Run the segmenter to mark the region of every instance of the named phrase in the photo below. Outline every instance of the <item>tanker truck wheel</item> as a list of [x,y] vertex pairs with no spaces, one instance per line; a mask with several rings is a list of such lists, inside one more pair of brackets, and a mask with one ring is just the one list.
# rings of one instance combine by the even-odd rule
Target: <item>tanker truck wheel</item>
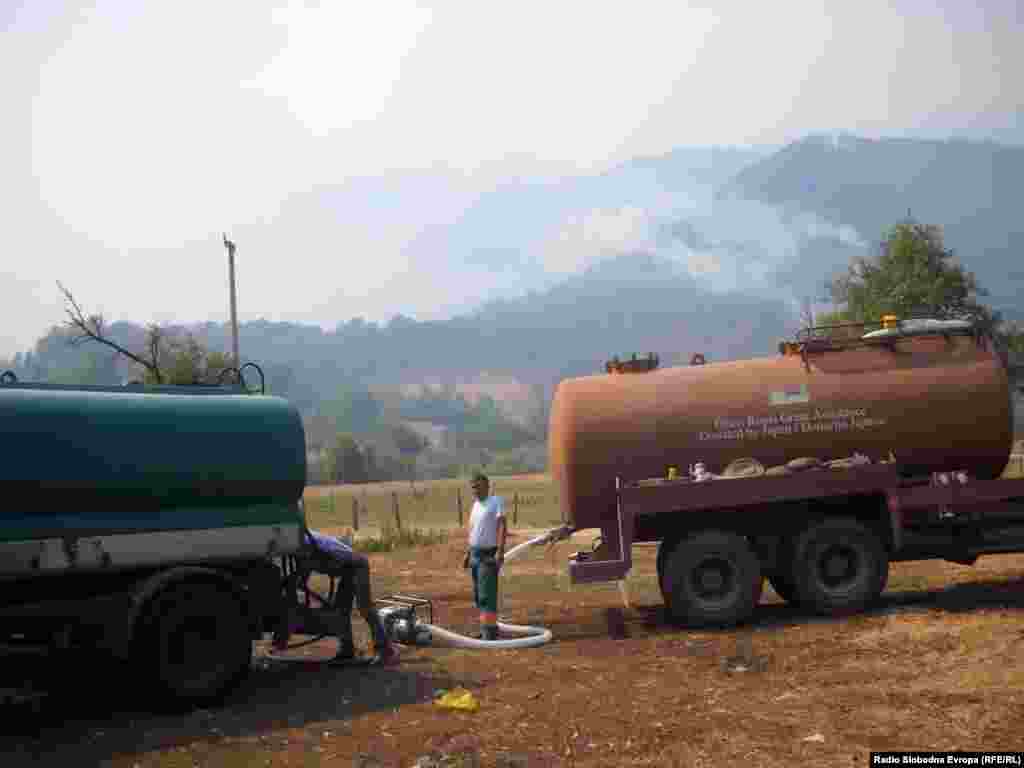
[[827,519],[812,526],[798,536],[794,544],[793,581],[798,602],[819,614],[836,616],[858,612],[878,598],[885,586],[888,569],[888,557],[881,539],[869,528],[853,518]]
[[669,595],[665,583],[665,562],[675,542],[666,539],[659,542],[656,558],[656,571],[659,587],[664,601],[667,605],[669,601]]
[[193,582],[172,587],[156,597],[147,612],[148,619],[140,636],[140,660],[144,663],[143,673],[156,685],[152,692],[158,704],[175,708],[188,708],[216,703],[241,681],[250,668],[252,660],[252,642],[247,620],[239,600],[223,586],[208,582]]
[[712,530],[702,532],[680,541],[665,557],[661,581],[669,620],[675,623],[691,626],[731,626],[749,619],[760,599],[763,581],[759,560],[746,539],[734,533]]

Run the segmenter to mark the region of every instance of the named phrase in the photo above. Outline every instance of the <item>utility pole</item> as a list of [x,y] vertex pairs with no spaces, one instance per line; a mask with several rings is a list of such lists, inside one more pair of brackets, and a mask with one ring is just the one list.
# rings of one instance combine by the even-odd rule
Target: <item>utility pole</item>
[[236,295],[235,268],[235,259],[234,259],[236,247],[235,243],[227,238],[226,233],[223,233],[223,242],[228,251],[229,269],[230,297],[230,313],[232,329],[232,349],[235,368],[240,368],[240,361],[238,339],[237,308]]

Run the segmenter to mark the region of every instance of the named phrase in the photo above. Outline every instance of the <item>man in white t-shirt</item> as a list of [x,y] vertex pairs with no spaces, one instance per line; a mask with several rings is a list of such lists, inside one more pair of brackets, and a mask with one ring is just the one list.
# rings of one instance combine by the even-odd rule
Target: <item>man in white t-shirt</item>
[[498,576],[504,560],[507,530],[501,497],[489,495],[489,480],[484,474],[476,473],[472,480],[472,488],[476,498],[468,522],[468,546],[463,566],[471,570],[474,592],[474,601],[479,611],[481,631],[480,638],[486,640],[498,640],[497,614]]

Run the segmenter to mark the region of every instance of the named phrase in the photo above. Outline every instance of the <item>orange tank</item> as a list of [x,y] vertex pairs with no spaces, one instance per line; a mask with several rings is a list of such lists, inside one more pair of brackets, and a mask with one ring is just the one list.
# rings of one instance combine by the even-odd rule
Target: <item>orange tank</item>
[[599,527],[615,515],[615,477],[628,481],[665,476],[670,465],[686,470],[700,461],[710,473],[719,473],[735,459],[752,458],[769,468],[805,456],[827,461],[863,454],[873,462],[892,459],[908,474],[965,469],[978,479],[994,479],[1003,472],[1012,449],[1012,407],[1006,367],[988,337],[965,334],[904,337],[801,354],[791,345],[784,345],[780,356],[649,371],[644,373],[595,375],[563,380],[557,387],[552,404],[549,437],[550,470],[557,485],[563,519],[578,528]]

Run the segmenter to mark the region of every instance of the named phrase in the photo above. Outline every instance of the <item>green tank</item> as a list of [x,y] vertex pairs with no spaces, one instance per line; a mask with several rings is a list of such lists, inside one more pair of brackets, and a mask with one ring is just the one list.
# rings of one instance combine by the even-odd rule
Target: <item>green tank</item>
[[[306,479],[306,451],[302,421],[295,407],[283,398],[250,394],[224,387],[80,387],[26,383],[0,383],[0,431],[6,444],[0,470],[3,503],[0,507],[0,544],[45,540],[65,542],[91,537],[97,563],[109,565],[116,552],[124,564],[160,561],[177,557],[228,557],[238,550],[264,552],[270,547],[297,547],[303,522],[301,501]],[[56,549],[0,549],[0,570],[43,569],[84,562],[71,547],[61,546],[67,556],[62,559]],[[207,532],[204,536],[188,538],[184,531]],[[223,532],[235,528],[235,537]]]

